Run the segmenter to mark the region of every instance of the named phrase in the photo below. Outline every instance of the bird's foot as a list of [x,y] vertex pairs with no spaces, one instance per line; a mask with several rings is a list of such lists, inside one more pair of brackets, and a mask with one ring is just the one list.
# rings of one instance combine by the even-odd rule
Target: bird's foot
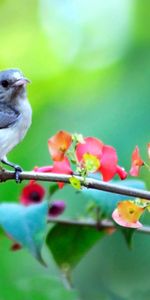
[[21,183],[22,180],[20,178],[20,174],[23,170],[19,165],[15,165],[14,167],[15,171],[15,177],[16,183]]

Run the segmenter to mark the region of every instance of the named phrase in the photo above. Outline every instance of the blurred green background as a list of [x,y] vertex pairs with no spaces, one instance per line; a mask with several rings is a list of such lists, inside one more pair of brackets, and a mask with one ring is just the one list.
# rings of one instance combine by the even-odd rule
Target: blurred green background
[[[71,0],[28,0],[22,1],[0,0],[0,69],[13,68],[20,68],[23,72],[32,82],[28,89],[29,98],[33,108],[33,121],[32,126],[24,141],[13,150],[9,157],[13,161],[23,166],[25,170],[30,170],[36,165],[40,166],[50,163],[47,145],[48,138],[60,129],[96,136],[117,148],[120,164],[129,169],[131,153],[135,145],[139,145],[144,158],[146,158],[146,145],[150,140],[150,16],[150,2],[146,0]],[[58,279],[59,273],[51,257],[47,271],[42,267],[24,250],[13,253],[9,250],[10,242],[3,238],[0,242],[0,300],[21,299],[43,299],[55,300],[59,299],[108,300],[146,300],[150,299],[149,277],[150,273],[150,237],[146,235],[136,234],[132,251],[128,249],[120,233],[115,233],[114,235],[106,237],[90,251],[74,271],[74,284],[78,292],[78,297],[65,291],[62,282]],[[83,212],[85,201],[76,195],[68,186],[62,191],[56,197],[66,200],[67,206],[66,215],[77,216]],[[24,184],[18,185],[8,182],[0,186],[0,201],[18,201],[20,192]],[[141,176],[150,188],[148,172],[142,170]]]

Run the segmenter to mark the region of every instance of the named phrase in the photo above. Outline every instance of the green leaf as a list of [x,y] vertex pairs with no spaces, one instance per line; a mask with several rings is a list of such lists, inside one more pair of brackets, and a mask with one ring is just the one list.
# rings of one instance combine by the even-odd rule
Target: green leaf
[[61,224],[57,224],[50,230],[47,236],[46,241],[48,247],[51,251],[55,260],[58,265],[63,271],[67,270],[71,271],[79,262],[95,243],[103,237],[106,233],[103,231],[99,231],[94,228],[85,226],[73,225]]
[[[128,199],[134,199],[134,197],[124,196],[126,195],[121,195],[113,193],[91,189],[86,189],[85,187],[82,191],[83,195],[85,195],[87,200],[88,199],[92,200],[100,207],[101,211],[101,214],[105,217],[106,217],[110,218],[114,209],[116,208],[118,202],[121,201]],[[144,182],[140,180],[136,180],[128,179],[129,180],[119,181],[113,181],[112,183],[116,184],[117,185],[131,187],[144,190],[146,189],[145,184]]]
[[36,259],[43,264],[44,262],[41,255],[41,251],[43,244],[45,236],[46,228],[46,218],[47,214],[48,206],[47,202],[40,203],[42,204],[31,205],[27,207],[17,204],[12,204],[4,203],[0,205],[0,224],[7,233],[13,239],[23,246],[27,248]]
[[72,177],[68,180],[70,181],[72,187],[78,190],[81,190],[81,185],[80,180],[74,177]]
[[56,192],[59,190],[59,187],[57,183],[53,183],[55,184],[51,184],[49,188],[49,195],[50,197]]
[[118,225],[119,230],[120,230],[124,237],[126,242],[129,249],[132,249],[133,235],[136,230],[132,228],[126,228],[119,226]]

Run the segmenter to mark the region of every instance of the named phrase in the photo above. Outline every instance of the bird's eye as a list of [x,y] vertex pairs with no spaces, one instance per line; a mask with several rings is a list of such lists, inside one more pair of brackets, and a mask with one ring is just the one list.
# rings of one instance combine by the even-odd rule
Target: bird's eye
[[3,80],[2,79],[1,84],[4,88],[7,88],[9,84],[8,80]]

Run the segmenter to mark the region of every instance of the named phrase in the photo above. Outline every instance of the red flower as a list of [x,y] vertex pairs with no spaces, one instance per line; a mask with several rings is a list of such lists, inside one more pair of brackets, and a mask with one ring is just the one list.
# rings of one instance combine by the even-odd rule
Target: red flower
[[29,184],[24,187],[20,196],[20,201],[23,205],[27,206],[31,204],[35,204],[40,203],[43,199],[45,194],[45,190],[42,186],[38,184],[34,181],[30,181]]
[[144,165],[144,162],[141,157],[140,154],[138,146],[136,146],[132,154],[132,161],[131,168],[129,172],[131,176],[137,176],[139,175],[140,167]]
[[63,160],[64,156],[66,152],[69,148],[71,145],[72,141],[72,137],[68,132],[64,131],[59,131],[56,135],[52,136],[48,141],[48,148],[52,158],[52,160],[56,161],[60,161]]
[[57,200],[53,201],[51,204],[50,202],[49,212],[48,210],[48,215],[51,217],[56,217],[63,213],[66,207],[65,202],[61,200]]
[[85,143],[84,144],[79,143],[76,148],[76,155],[78,160],[83,166],[87,164],[85,162],[84,164],[85,157],[86,158],[85,154],[89,154],[94,156],[99,160],[99,164],[94,163],[96,164],[94,165],[98,167],[94,171],[94,168],[93,168],[94,172],[99,171],[102,175],[102,177],[104,181],[108,181],[112,179],[117,173],[121,179],[125,179],[127,175],[127,174],[124,169],[117,165],[118,161],[117,153],[116,152],[115,148],[112,147],[108,145],[104,145],[103,142],[95,138],[89,137],[84,139]]

